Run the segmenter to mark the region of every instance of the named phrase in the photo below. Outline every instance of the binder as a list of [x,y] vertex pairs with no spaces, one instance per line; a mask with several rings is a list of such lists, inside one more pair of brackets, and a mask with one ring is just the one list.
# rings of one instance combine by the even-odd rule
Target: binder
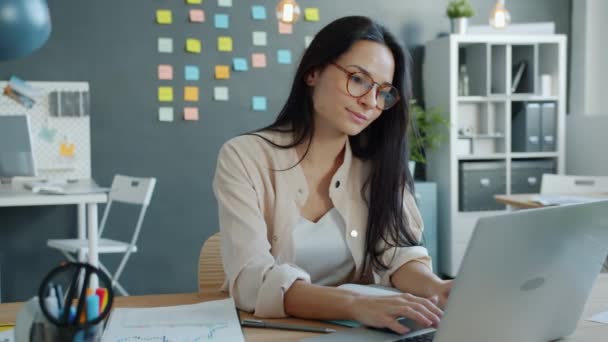
[[556,133],[556,104],[553,102],[542,103],[541,112],[541,151],[556,151],[555,131]]
[[513,117],[512,126],[512,151],[517,152],[539,152],[541,148],[540,136],[541,132],[541,107],[540,103],[527,103],[523,105],[521,110]]

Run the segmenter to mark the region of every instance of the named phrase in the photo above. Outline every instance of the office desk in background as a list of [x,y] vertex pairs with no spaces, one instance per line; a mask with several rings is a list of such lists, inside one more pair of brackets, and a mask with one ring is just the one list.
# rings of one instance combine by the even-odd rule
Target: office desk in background
[[[608,325],[583,320],[597,313],[608,310],[608,274],[600,274],[584,310],[583,314],[574,334],[560,341],[573,342],[605,342],[608,335]],[[119,297],[115,298],[115,307],[144,307],[167,306],[199,303],[200,302],[227,298],[227,293],[214,290],[209,290],[208,292],[198,293]],[[245,327],[243,330],[246,341],[254,342],[279,341],[297,341],[301,339],[318,335],[314,333],[268,329],[262,329]],[[263,319],[266,321],[332,328],[338,330],[344,330],[349,328],[322,322],[291,318],[283,319]],[[7,323],[14,323],[21,303],[0,304],[0,324]],[[253,314],[240,312],[240,319],[252,318]],[[569,310],[560,306],[558,298],[556,305],[556,310]]]
[[[544,195],[536,194],[513,194],[511,195],[494,195],[495,200],[499,203],[505,204],[515,208],[521,209],[540,208],[545,206],[534,199]],[[570,196],[573,197],[592,197],[600,199],[604,199],[608,200],[608,194],[592,193],[594,194],[566,194],[562,196],[566,197]],[[552,194],[553,195],[545,195],[548,196],[556,196]]]

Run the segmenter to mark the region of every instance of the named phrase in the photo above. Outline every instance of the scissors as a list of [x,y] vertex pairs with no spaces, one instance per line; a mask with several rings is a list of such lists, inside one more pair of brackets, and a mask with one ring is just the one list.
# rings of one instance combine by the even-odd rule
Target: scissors
[[[39,288],[38,295],[40,307],[44,315],[50,322],[59,327],[85,328],[93,326],[101,322],[108,316],[111,311],[114,295],[112,288],[112,283],[108,275],[104,272],[97,268],[85,263],[67,262],[51,270],[42,282]],[[100,287],[106,288],[107,304],[102,309],[96,317],[90,317],[86,315],[87,289],[92,276],[96,276],[99,280]],[[45,299],[54,295],[57,299],[57,303],[59,310],[59,315],[49,304]],[[72,304],[77,297],[76,313],[74,319],[70,320],[70,313]],[[61,288],[58,284],[67,284],[67,294],[63,296]],[[81,321],[80,317],[86,317]]]

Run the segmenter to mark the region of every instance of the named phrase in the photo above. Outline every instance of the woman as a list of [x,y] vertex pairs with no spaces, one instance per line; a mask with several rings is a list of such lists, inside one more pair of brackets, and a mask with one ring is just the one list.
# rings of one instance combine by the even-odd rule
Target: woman
[[[406,333],[408,329],[396,322],[395,317],[406,316],[425,326],[436,326],[442,314],[441,309],[447,298],[452,283],[440,279],[432,273],[427,250],[420,245],[422,230],[421,217],[412,195],[412,179],[406,167],[407,145],[405,134],[408,120],[408,94],[403,90],[408,87],[409,72],[403,51],[390,33],[367,17],[345,17],[332,22],[318,33],[306,51],[297,70],[288,100],[274,123],[256,132],[237,137],[227,142],[220,151],[214,182],[214,191],[218,201],[223,261],[228,288],[238,307],[262,317],[291,316],[314,319],[353,319],[370,326],[389,328],[399,333]],[[376,283],[395,287],[410,294],[379,298],[364,296],[333,287],[347,282]]]

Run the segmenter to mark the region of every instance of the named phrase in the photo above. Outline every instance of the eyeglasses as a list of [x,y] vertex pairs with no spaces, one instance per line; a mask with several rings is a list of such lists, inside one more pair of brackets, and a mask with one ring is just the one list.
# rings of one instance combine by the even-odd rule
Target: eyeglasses
[[366,95],[373,89],[374,85],[378,86],[376,93],[376,107],[380,110],[386,110],[390,108],[398,102],[400,98],[398,90],[390,84],[380,84],[374,81],[372,77],[369,75],[360,71],[350,71],[335,63],[330,63],[342,71],[347,74],[347,83],[346,88],[349,95],[356,98],[360,98]]

